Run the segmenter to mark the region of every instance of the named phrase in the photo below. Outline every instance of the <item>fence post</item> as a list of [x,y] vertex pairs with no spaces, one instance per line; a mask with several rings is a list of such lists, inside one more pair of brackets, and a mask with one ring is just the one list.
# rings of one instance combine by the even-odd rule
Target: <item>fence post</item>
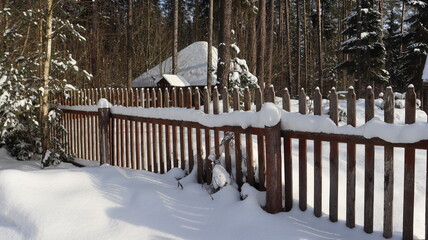
[[281,128],[280,122],[273,127],[266,128],[266,136],[266,212],[274,214],[282,211],[282,193],[281,189],[282,185],[281,170]]
[[107,164],[111,164],[110,145],[110,125],[111,105],[107,99],[101,98],[98,103],[99,125],[100,139],[99,137],[100,145],[100,165]]

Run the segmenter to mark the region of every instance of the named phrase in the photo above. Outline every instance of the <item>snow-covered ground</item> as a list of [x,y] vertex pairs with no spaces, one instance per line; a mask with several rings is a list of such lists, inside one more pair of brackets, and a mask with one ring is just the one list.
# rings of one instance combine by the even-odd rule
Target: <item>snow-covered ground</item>
[[[177,178],[183,177],[183,170],[175,169],[163,175],[109,166],[81,168],[75,168],[70,165],[63,164],[53,169],[41,170],[36,162],[19,162],[10,157],[4,149],[0,149],[0,231],[0,239],[38,239],[43,240],[72,239],[237,239],[379,239],[382,235],[378,232],[368,235],[359,227],[353,230],[346,228],[343,222],[332,223],[325,217],[318,219],[313,217],[311,209],[303,213],[298,210],[272,215],[265,212],[258,203],[264,199],[264,194],[245,184],[241,194],[231,185],[210,196],[204,187],[197,183],[194,173],[179,180],[183,188],[178,185]],[[240,201],[241,195],[247,196],[244,200]]]
[[[41,170],[36,162],[19,162],[10,157],[4,149],[0,149],[0,239],[38,239],[42,240],[59,239],[209,239],[343,239],[351,240],[372,239],[382,239],[383,191],[383,149],[376,147],[375,180],[375,213],[374,224],[375,234],[365,234],[362,229],[363,219],[362,213],[364,194],[364,146],[357,146],[357,170],[356,229],[348,229],[344,224],[345,215],[346,153],[341,150],[339,168],[339,200],[339,223],[331,223],[326,215],[320,218],[313,217],[313,143],[308,140],[308,210],[302,213],[297,206],[298,187],[294,187],[295,207],[291,212],[272,215],[267,213],[260,207],[266,198],[264,194],[247,185],[243,186],[241,193],[233,186],[227,186],[211,196],[202,185],[197,183],[195,173],[185,176],[181,170],[175,169],[163,175],[109,166],[79,168],[64,163],[54,168]],[[415,210],[415,238],[423,238],[424,228],[426,151],[416,151],[416,165]],[[394,239],[401,239],[401,228],[403,176],[403,149],[395,149],[394,202]],[[328,164],[329,146],[326,142],[323,146],[323,212],[328,214]],[[297,141],[293,141],[294,181],[298,182],[297,167]],[[419,110],[416,117],[421,129],[426,126],[427,115]],[[365,103],[358,102],[357,122],[360,127],[364,120],[364,115],[361,107]],[[404,110],[396,109],[396,121],[401,124],[404,120]],[[382,119],[382,112],[377,108],[375,116]],[[381,126],[379,132],[387,132],[386,126]],[[346,149],[345,145],[341,144],[338,149]],[[296,109],[295,101],[291,108]]]

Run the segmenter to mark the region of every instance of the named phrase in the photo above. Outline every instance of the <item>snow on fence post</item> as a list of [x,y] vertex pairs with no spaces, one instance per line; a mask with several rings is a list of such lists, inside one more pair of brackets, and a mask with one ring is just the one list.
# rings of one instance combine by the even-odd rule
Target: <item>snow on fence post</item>
[[99,124],[100,134],[100,139],[99,137],[100,145],[100,165],[107,164],[111,164],[110,145],[110,125],[111,105],[107,99],[103,98],[99,100],[98,105]]
[[282,193],[281,189],[282,185],[281,172],[281,128],[280,122],[272,127],[266,127],[266,137],[266,146],[266,210],[267,212],[273,214],[278,213],[282,211]]
[[[338,142],[332,141],[330,143],[330,184],[329,215],[329,219],[333,222],[337,222],[338,218],[338,177],[339,171],[338,166],[339,162],[338,161],[339,155],[338,146]],[[338,126],[338,99],[335,88],[332,88],[330,94],[330,112],[329,110],[330,119]]]
[[[394,152],[393,147],[389,146],[385,146],[384,149],[384,209],[383,236],[386,238],[391,238],[392,236],[393,206],[393,195],[394,173],[393,166]],[[385,92],[384,99],[384,123],[394,123],[394,104],[395,106],[394,98],[394,94],[391,87],[387,87]]]
[[[315,140],[314,143],[314,215],[317,217],[321,217],[322,213],[322,145],[320,140]],[[315,90],[313,99],[314,103],[314,115],[322,115],[322,96],[319,88],[317,87]]]
[[[374,157],[375,159],[374,144],[365,144],[365,178],[364,182],[365,186],[364,195],[364,231],[372,234],[373,230],[374,192]],[[365,105],[365,122],[370,121],[374,116],[374,95],[372,87],[368,86],[366,90]]]
[[[299,139],[299,206],[300,210],[305,211],[307,207],[307,141],[304,139]],[[307,101],[305,92],[303,88],[302,87],[299,93],[299,110],[300,114],[305,115],[307,114]]]
[[[407,147],[405,150],[405,158],[404,181],[404,191],[403,214],[403,240],[413,239],[413,229],[414,221],[413,217],[414,213],[414,196],[415,174],[415,148],[411,148]],[[409,85],[406,93],[405,106],[405,124],[411,124],[415,123],[416,113],[416,97],[414,87],[413,85]]]
[[290,95],[288,89],[289,88],[285,88],[283,92],[283,102],[282,100],[283,108],[284,110],[290,112]]

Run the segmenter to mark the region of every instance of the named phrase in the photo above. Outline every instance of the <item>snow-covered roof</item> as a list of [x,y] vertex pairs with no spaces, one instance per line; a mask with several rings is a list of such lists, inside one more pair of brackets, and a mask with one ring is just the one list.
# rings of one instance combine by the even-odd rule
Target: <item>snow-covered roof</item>
[[[204,41],[195,42],[178,52],[178,58],[177,62],[178,66],[178,70],[177,74],[187,80],[189,86],[203,86],[207,84],[207,69],[208,47],[208,43]],[[172,57],[169,57],[160,64],[149,70],[133,80],[132,87],[155,87],[157,82],[162,78],[163,74],[172,74]],[[212,65],[217,66],[217,49],[212,46]]]
[[423,82],[428,82],[428,54],[425,62],[424,70],[423,71],[422,78]]
[[176,87],[183,87],[190,86],[190,85],[187,80],[183,77],[179,75],[167,74],[163,74],[162,76],[163,78],[159,79],[156,83],[156,84],[161,80],[164,78],[170,85]]

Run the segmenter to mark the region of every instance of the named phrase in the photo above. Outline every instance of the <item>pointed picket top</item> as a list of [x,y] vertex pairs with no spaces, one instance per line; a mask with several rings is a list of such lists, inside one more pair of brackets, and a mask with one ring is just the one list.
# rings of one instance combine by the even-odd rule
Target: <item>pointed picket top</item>
[[415,123],[416,117],[416,95],[415,90],[413,84],[410,84],[408,87],[405,98],[405,124],[411,124]]
[[322,113],[322,97],[319,86],[315,88],[314,97],[314,115],[321,115]]

